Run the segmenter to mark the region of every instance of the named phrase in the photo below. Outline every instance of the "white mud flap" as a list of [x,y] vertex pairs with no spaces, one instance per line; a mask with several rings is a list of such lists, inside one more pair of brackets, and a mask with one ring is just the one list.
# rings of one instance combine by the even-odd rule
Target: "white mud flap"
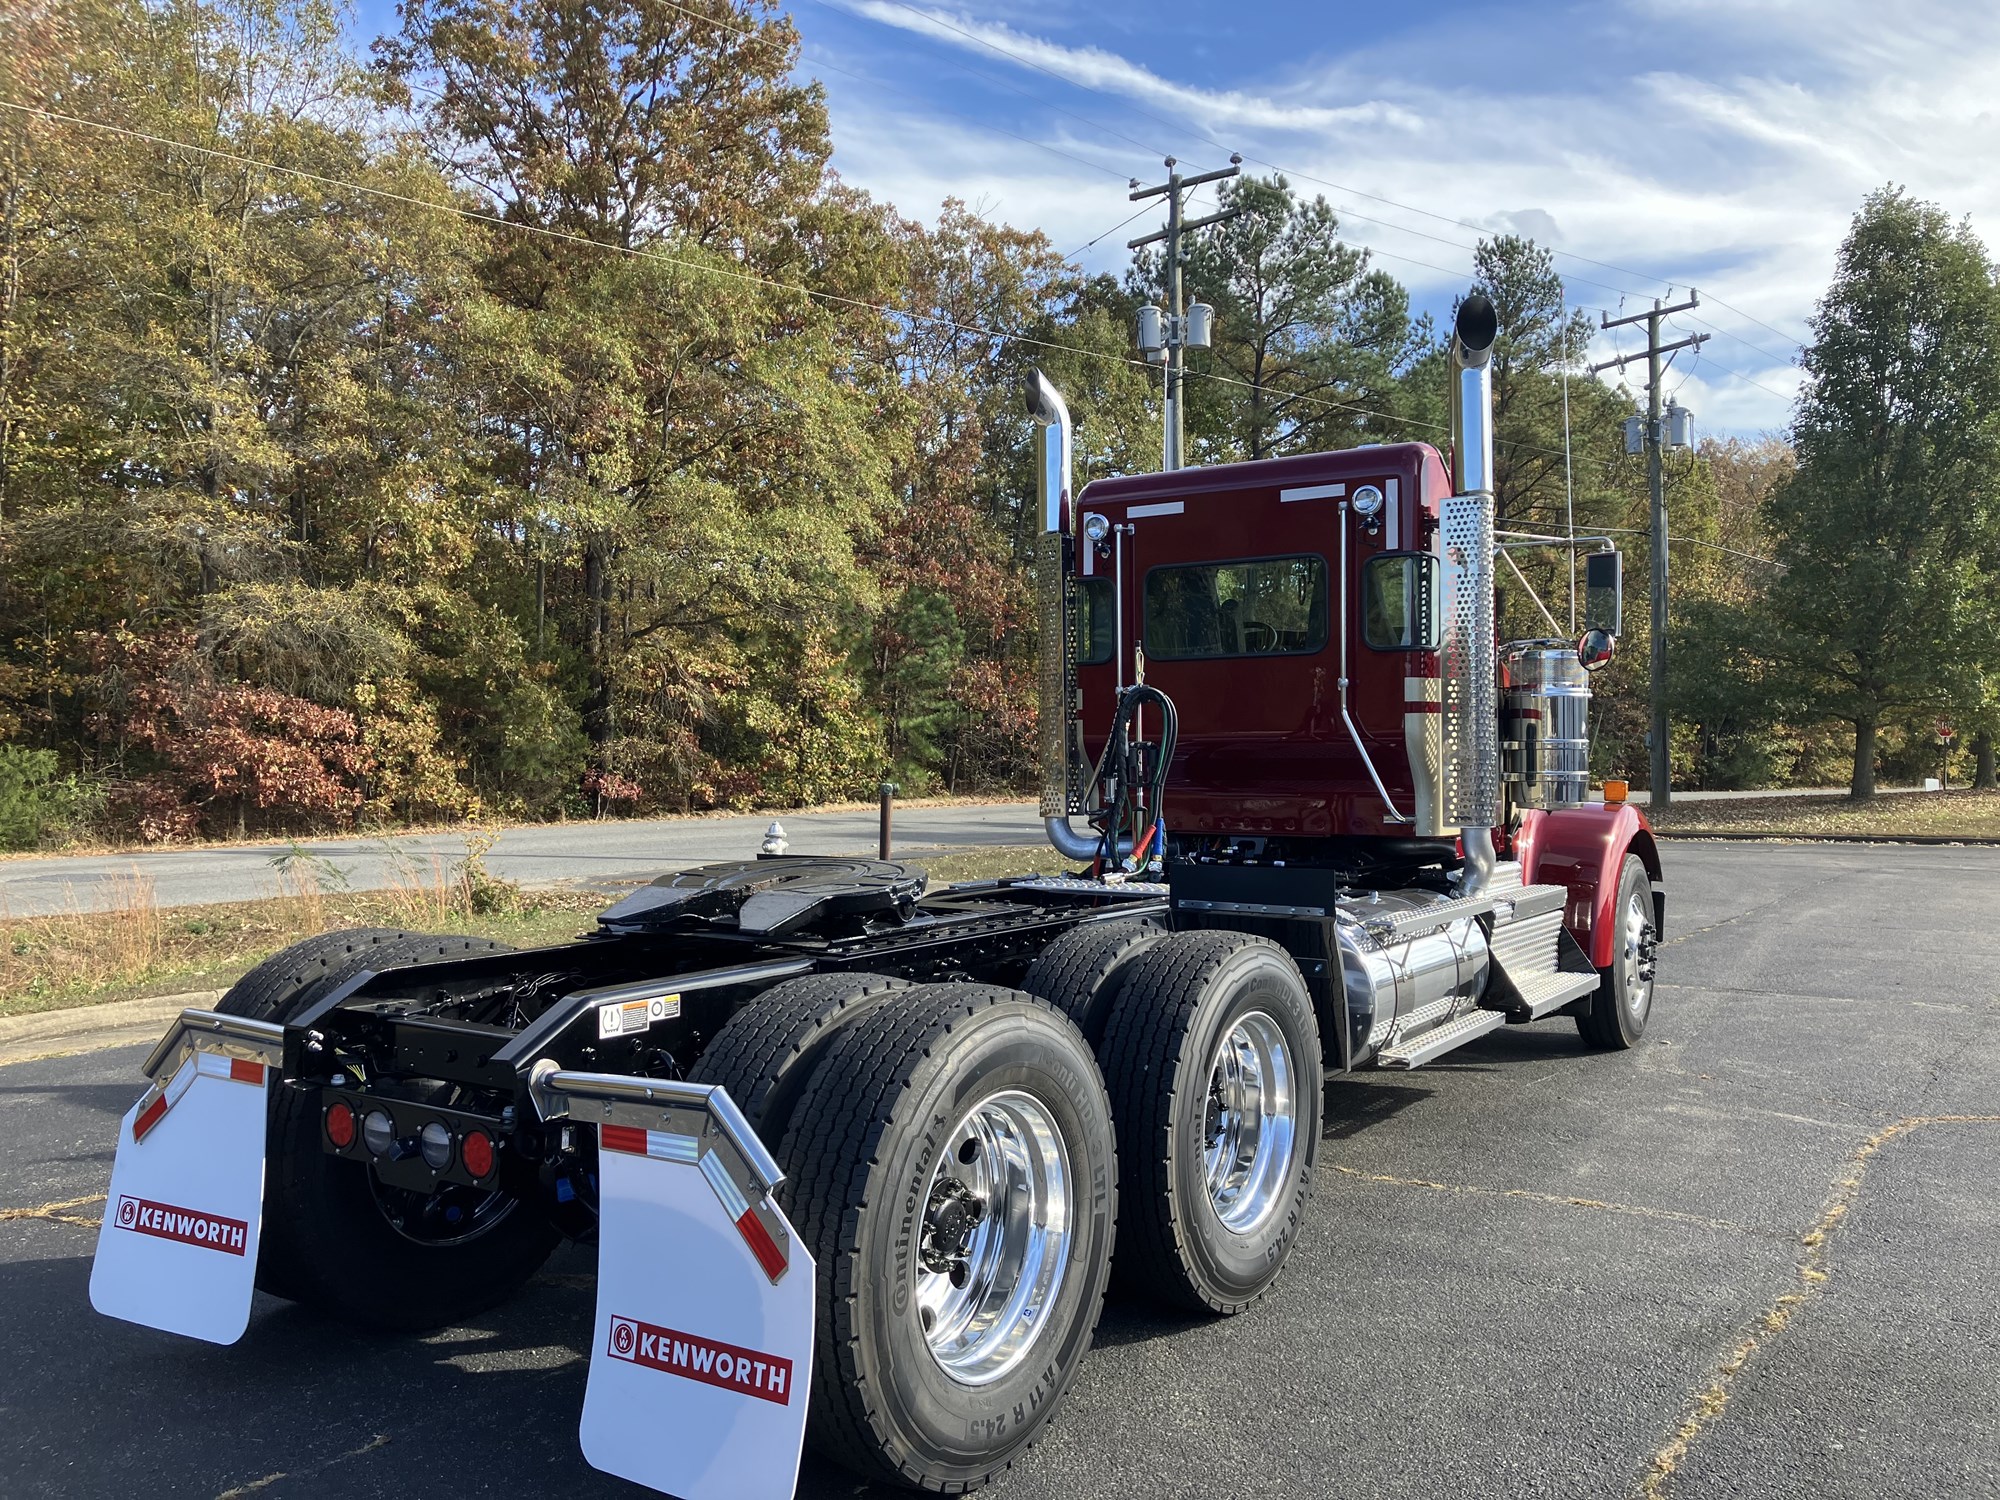
[[235,1343],[247,1327],[256,1271],[265,1165],[268,1081],[282,1046],[282,1027],[192,1009],[184,1013],[145,1066],[155,1083],[121,1121],[114,1166],[90,1281],[91,1305],[108,1316],[220,1344]]
[[769,1194],[783,1176],[738,1110],[720,1087],[558,1071],[546,1065],[536,1078],[537,1107],[597,1127],[599,1134],[599,1274],[592,1357],[579,1441],[593,1467],[687,1500],[782,1500],[794,1492],[805,1427],[814,1331],[814,1264]]

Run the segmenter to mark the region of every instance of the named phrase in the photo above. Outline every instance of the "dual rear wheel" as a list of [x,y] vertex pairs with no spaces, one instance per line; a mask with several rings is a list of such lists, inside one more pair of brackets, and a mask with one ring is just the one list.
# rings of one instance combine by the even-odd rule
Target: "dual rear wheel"
[[[1111,1276],[1140,1293],[1207,1312],[1237,1312],[1275,1280],[1304,1209],[1320,1125],[1319,1042],[1311,1000],[1291,958],[1268,941],[1232,933],[1167,934],[1147,923],[1106,923],[1052,946],[1038,976],[1049,997],[975,984],[911,986],[875,975],[815,976],[776,986],[719,1031],[692,1076],[727,1086],[787,1171],[778,1198],[819,1267],[811,1436],[819,1450],[868,1476],[947,1492],[978,1486],[1006,1469],[1030,1443],[1081,1365]],[[1112,1261],[1122,1169],[1126,1221]]]
[[723,1028],[695,1068],[695,1079],[729,1085],[787,1172],[778,1198],[819,1267],[810,1437],[824,1453],[869,1476],[932,1489],[967,1490],[1003,1472],[1031,1442],[1087,1353],[1108,1280],[1117,1205],[1116,1150],[1108,1100],[1093,1057],[1077,1027],[1043,1001],[1022,992],[978,984],[907,985],[862,975],[805,979],[778,986]]

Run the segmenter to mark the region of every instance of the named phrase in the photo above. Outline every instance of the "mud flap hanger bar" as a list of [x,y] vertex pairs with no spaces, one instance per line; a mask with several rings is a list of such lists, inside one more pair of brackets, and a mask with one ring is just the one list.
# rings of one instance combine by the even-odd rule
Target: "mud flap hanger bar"
[[194,1008],[183,1009],[172,1026],[142,1065],[142,1072],[159,1086],[163,1079],[171,1078],[190,1055],[203,1052],[276,1066],[281,1060],[285,1030],[280,1024]]
[[530,1071],[529,1088],[536,1112],[543,1121],[566,1119],[598,1127],[600,1150],[614,1150],[698,1167],[771,1281],[778,1282],[790,1264],[791,1233],[770,1197],[785,1175],[736,1104],[721,1086],[621,1075],[562,1070],[552,1059],[540,1059]]
[[134,1139],[145,1137],[199,1075],[206,1072],[261,1086],[266,1080],[268,1067],[278,1066],[282,1056],[284,1032],[279,1024],[199,1009],[184,1009],[141,1067],[152,1085],[141,1098],[134,1117]]

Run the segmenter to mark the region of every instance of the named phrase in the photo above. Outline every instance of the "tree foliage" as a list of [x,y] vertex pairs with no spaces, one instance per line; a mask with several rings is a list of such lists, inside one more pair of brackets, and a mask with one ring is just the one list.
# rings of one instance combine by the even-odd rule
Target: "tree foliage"
[[1782,570],[1757,608],[1759,654],[1774,666],[1773,685],[1794,710],[1846,719],[1853,729],[1852,791],[1857,798],[1874,793],[1878,729],[1897,716],[1950,714],[1957,705],[1981,709],[1999,663],[2000,487],[2000,302],[1992,262],[1968,226],[1952,223],[1942,210],[1892,189],[1869,196],[1840,250],[1834,282],[1818,306],[1803,363],[1807,378],[1795,422],[1796,470],[1772,491],[1764,515]]
[[[885,775],[911,792],[1016,789],[1033,778],[1033,434],[1019,392],[1036,365],[1064,390],[1076,420],[1079,477],[1153,468],[1160,448],[1158,376],[1130,348],[1135,307],[1159,295],[1163,265],[1142,253],[1121,282],[955,199],[908,214],[843,184],[792,21],[763,0],[410,0],[364,62],[329,0],[20,0],[0,59],[8,99],[54,112],[0,114],[0,839],[23,842],[100,813],[117,833],[163,838],[489,815],[569,815],[803,802],[867,793]],[[1829,715],[1875,718],[1900,748],[1919,709],[2000,729],[2000,670],[1977,647],[1991,593],[1990,423],[1967,440],[1961,418],[1990,411],[1991,274],[1967,233],[1892,195],[1869,204],[1820,319],[1794,477],[1787,448],[1714,445],[1671,465],[1678,644],[1682,774],[1707,779],[1810,775]],[[1343,240],[1334,208],[1273,176],[1220,189],[1241,215],[1190,242],[1186,291],[1217,307],[1215,347],[1193,355],[1187,414],[1191,450],[1208,463],[1444,435],[1446,375],[1437,332],[1396,280]],[[1481,242],[1474,278],[1502,313],[1495,373],[1502,515],[1520,528],[1634,531],[1644,526],[1643,475],[1617,439],[1628,398],[1583,376],[1584,326],[1542,246],[1508,235]],[[1644,544],[1638,546],[1625,652],[1596,682],[1599,770],[1644,762]],[[1566,633],[1573,559],[1561,548],[1525,556],[1501,603],[1510,634]],[[1717,549],[1782,548],[1783,583]]]

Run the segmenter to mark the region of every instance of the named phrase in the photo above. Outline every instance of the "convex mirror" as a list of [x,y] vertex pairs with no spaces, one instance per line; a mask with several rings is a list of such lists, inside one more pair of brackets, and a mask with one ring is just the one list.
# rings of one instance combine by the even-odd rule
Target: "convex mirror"
[[1577,644],[1578,661],[1586,671],[1594,672],[1609,662],[1615,653],[1615,639],[1609,632],[1601,629],[1590,629],[1582,635]]

